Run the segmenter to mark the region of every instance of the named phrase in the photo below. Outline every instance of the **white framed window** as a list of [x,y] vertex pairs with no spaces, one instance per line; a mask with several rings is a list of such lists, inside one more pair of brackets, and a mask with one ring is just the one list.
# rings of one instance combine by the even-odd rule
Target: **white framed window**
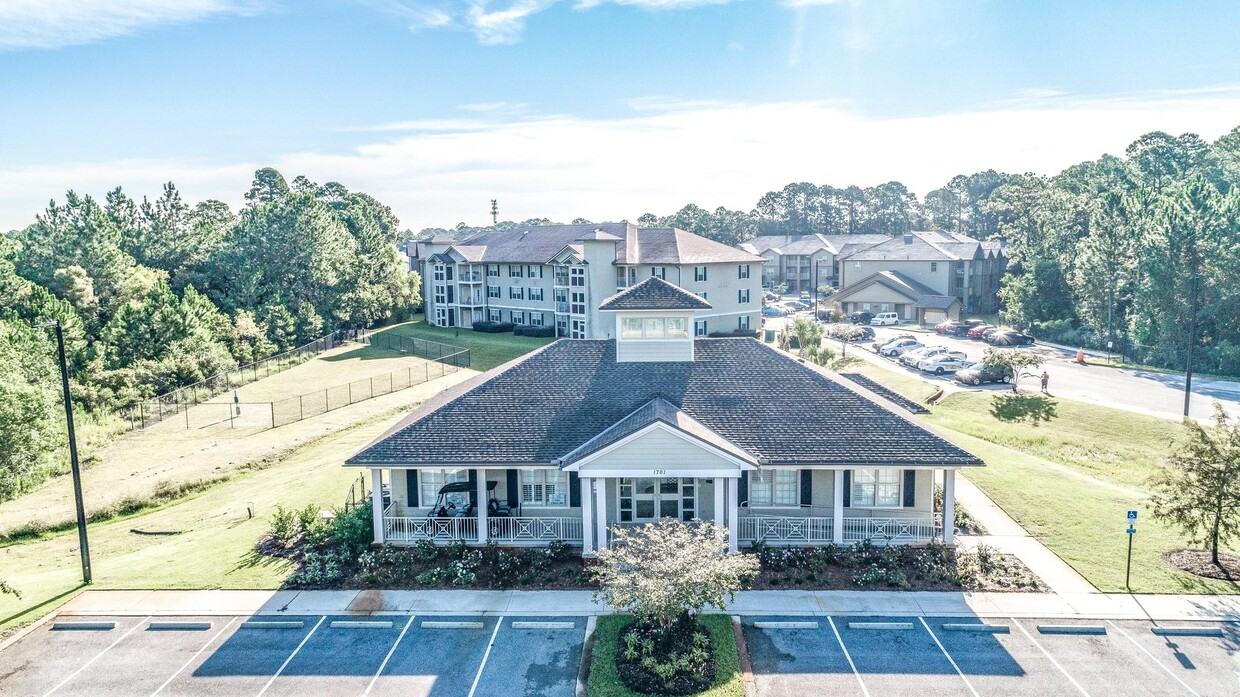
[[621,338],[628,339],[639,339],[643,337],[643,324],[641,318],[626,318],[622,320]]
[[750,326],[750,317],[747,315],[742,315],[738,317],[738,329],[745,330],[749,330]]
[[866,507],[887,508],[902,507],[902,470],[885,469],[871,470],[853,470],[852,478],[851,507]]
[[651,277],[657,277],[663,280],[666,280],[666,267],[659,266],[651,267]]
[[521,503],[525,506],[568,506],[568,473],[560,470],[519,470],[520,481]]
[[441,281],[445,280],[445,266],[442,264],[435,264],[433,270],[433,280]]
[[493,298],[497,299],[501,297],[501,290],[499,286],[488,286],[487,289],[488,298]]
[[738,303],[742,304],[746,304],[750,302],[750,293],[749,289],[738,289]]
[[707,279],[707,266],[694,266],[694,278],[695,282],[705,282]]
[[738,265],[738,279],[746,279],[750,278],[750,265],[746,264]]
[[443,304],[447,302],[447,291],[445,285],[438,284],[434,286],[434,300],[436,304]]
[[530,312],[530,325],[540,327],[544,326],[544,313],[540,312]]
[[681,339],[688,338],[687,321],[683,318],[667,318],[666,323],[666,336],[669,338],[679,338]]
[[571,323],[571,338],[578,339],[582,339],[586,338],[586,334],[585,321],[582,319],[573,319]]
[[[468,471],[463,469],[454,470],[440,469],[422,469],[417,471],[419,486],[419,502],[422,507],[429,507],[434,506],[437,500],[439,490],[448,483],[469,481]],[[469,492],[447,494],[445,505],[454,504],[458,509],[468,508],[470,499]]]
[[800,470],[771,469],[753,471],[749,477],[749,502],[751,506],[799,506],[800,501],[799,494]]
[[530,278],[543,278],[543,267],[540,265],[527,265],[526,270],[526,275]]
[[938,266],[937,262],[932,261],[931,263],[930,261],[930,272],[934,273],[938,271]]
[[500,277],[500,272],[499,265],[495,264],[494,265],[488,264],[486,268],[486,275],[489,277]]
[[530,300],[535,301],[542,301],[544,298],[544,288],[530,288],[528,296]]
[[511,319],[512,323],[520,325],[525,323],[525,315],[524,311],[513,310],[511,313]]
[[509,299],[524,299],[524,287],[519,287],[513,286],[509,288]]
[[435,308],[435,324],[439,326],[445,326],[447,322],[447,310],[444,308]]
[[696,320],[694,324],[694,337],[705,337],[707,334],[707,320]]
[[570,310],[571,314],[580,314],[584,315],[586,313],[585,304],[585,292],[573,291],[571,294],[571,301]]
[[498,322],[502,321],[502,310],[496,309],[490,309],[488,313],[488,317],[490,321],[494,322]]
[[570,270],[570,285],[577,287],[585,287],[585,268],[581,267],[572,267]]
[[523,273],[523,267],[520,265],[508,265],[508,276],[511,278],[517,278],[522,277]]
[[704,300],[706,300],[709,294],[705,291],[703,291],[698,293],[699,296]]

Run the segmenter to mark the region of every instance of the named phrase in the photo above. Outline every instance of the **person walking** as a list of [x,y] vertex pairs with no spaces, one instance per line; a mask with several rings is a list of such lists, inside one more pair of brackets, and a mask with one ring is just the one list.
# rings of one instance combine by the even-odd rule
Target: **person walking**
[[1045,394],[1049,394],[1048,389],[1049,380],[1049,376],[1048,372],[1044,371],[1041,375],[1041,392]]

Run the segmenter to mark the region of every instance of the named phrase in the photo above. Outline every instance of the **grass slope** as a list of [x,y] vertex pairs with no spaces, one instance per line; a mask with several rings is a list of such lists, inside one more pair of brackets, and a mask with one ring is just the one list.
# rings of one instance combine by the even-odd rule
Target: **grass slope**
[[[427,324],[420,319],[397,325],[381,331],[395,335],[430,340],[470,349],[471,368],[482,371],[491,369],[554,341],[554,339],[515,336],[510,333],[491,333],[475,332],[469,329],[435,327]],[[369,346],[350,355],[364,359],[370,356],[383,357],[394,355],[391,351],[373,346]]]

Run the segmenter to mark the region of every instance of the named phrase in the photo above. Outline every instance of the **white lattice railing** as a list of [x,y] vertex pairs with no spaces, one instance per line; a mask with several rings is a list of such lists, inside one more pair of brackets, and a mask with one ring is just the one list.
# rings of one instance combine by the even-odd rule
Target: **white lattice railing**
[[[834,538],[834,520],[828,517],[745,516],[740,518],[739,539],[746,541],[761,540],[770,543],[788,543],[823,544],[832,542]],[[929,541],[941,534],[941,518],[936,517],[856,518],[848,517],[843,519],[843,539],[846,544],[869,540],[876,542],[893,541]]]
[[[492,517],[487,520],[488,538],[498,543],[508,543],[561,540],[570,541],[581,541],[583,536],[581,519],[562,517],[524,517],[514,518]],[[472,543],[478,540],[478,521],[476,517],[384,517],[385,540],[392,542],[416,541],[424,539],[447,542],[461,540]]]

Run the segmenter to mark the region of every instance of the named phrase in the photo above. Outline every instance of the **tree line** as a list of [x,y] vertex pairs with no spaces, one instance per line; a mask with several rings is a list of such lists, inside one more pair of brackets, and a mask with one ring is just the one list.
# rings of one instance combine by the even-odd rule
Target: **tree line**
[[[916,229],[942,229],[983,240],[1003,239],[1009,264],[1000,292],[1002,321],[1034,330],[1041,338],[1097,349],[1111,347],[1139,363],[1183,371],[1191,344],[1195,369],[1240,376],[1240,132],[1239,127],[1211,143],[1194,134],[1147,133],[1130,144],[1121,156],[1107,154],[1072,166],[1055,175],[987,171],[958,175],[920,199],[898,180],[871,187],[793,183],[762,196],[751,210],[706,209],[690,203],[671,215],[644,214],[636,221],[643,226],[674,226],[732,246],[760,235],[881,233],[894,236]],[[550,221],[533,220],[484,228],[426,229],[420,235],[457,235],[487,229],[507,230]]]
[[53,201],[28,227],[0,236],[0,501],[13,497],[59,467],[64,438],[63,412],[59,417],[59,375],[50,334],[32,325],[58,319],[64,327],[73,398],[88,419],[200,380],[227,369],[294,348],[337,329],[369,326],[407,312],[420,301],[419,282],[396,246],[404,237],[390,208],[364,193],[350,191],[336,181],[319,185],[299,175],[289,184],[276,169],[259,169],[241,211],[215,200],[187,203],[173,183],[166,184],[159,198],[136,201],[118,186],[101,200],[68,191],[63,202]]

